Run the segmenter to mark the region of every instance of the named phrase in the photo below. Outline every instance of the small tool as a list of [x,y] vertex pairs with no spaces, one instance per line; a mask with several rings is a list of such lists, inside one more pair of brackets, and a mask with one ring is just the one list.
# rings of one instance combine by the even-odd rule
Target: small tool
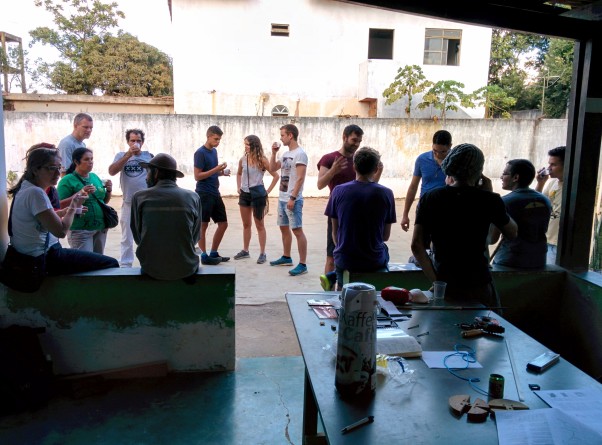
[[346,434],[346,433],[363,426],[372,423],[374,420],[374,416],[368,416],[343,428],[341,431],[342,434]]

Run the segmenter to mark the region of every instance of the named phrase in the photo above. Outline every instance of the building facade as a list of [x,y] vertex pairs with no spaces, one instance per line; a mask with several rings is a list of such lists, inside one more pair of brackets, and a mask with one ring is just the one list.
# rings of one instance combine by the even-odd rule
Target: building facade
[[[487,84],[492,29],[328,0],[171,0],[175,48],[173,52],[174,80],[174,106],[176,114],[237,115],[243,116],[386,117],[405,117],[403,100],[386,107],[382,92],[393,81],[398,69],[406,65],[420,65],[428,81],[454,80],[465,84],[464,92],[469,93]],[[484,112],[483,107],[448,113],[446,117],[481,118]],[[432,110],[412,111],[412,117],[432,117]]]

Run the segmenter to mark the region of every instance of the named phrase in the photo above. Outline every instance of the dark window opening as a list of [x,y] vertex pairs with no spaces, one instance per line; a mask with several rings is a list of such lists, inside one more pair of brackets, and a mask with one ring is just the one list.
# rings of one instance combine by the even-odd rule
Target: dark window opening
[[393,59],[393,46],[394,30],[386,29],[369,29],[368,59]]
[[289,35],[289,25],[287,24],[280,24],[272,23],[271,26],[271,36],[277,36],[288,37]]

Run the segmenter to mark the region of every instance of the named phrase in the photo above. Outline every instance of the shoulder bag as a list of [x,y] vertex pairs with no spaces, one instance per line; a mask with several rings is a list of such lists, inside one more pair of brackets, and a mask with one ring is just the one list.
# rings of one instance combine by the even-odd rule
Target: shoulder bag
[[255,217],[260,220],[269,212],[269,200],[267,196],[268,195],[262,180],[261,184],[254,186],[250,187],[249,162],[249,158],[248,155],[246,159],[247,169],[247,179],[249,190],[251,197],[251,204],[253,208],[253,213]]
[[[92,193],[92,197],[96,199],[103,213],[103,217],[105,228],[111,229],[117,226],[119,222],[118,212],[112,207],[108,205],[99,199]],[[85,187],[86,183],[80,178],[82,177],[77,176],[80,181]]]
[[[49,232],[46,232],[46,238],[44,248],[44,253],[36,257],[18,252],[13,246],[9,244],[2,264],[2,268],[0,272],[0,281],[11,289],[23,292],[31,293],[36,291],[40,288],[46,274],[46,254],[49,242]],[[8,223],[8,233],[12,238],[12,212],[16,194],[12,200]]]
[[249,158],[247,155],[247,175],[249,190],[251,197],[252,201],[258,201],[262,199],[267,197],[267,192],[263,183],[255,186],[250,187],[249,166]]

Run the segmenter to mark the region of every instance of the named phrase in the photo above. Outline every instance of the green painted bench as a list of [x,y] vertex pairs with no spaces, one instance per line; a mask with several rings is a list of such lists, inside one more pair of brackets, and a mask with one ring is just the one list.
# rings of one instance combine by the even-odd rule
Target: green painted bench
[[132,366],[159,361],[167,361],[170,371],[210,371],[233,370],[235,366],[235,275],[233,267],[217,266],[200,269],[193,284],[188,284],[181,280],[171,281],[160,281],[141,275],[139,268],[120,268],[67,276],[48,277],[38,292],[31,294],[15,292],[0,284],[0,326],[14,324],[46,327],[46,333],[41,336],[44,351],[51,356],[56,374],[61,375],[85,373]]

